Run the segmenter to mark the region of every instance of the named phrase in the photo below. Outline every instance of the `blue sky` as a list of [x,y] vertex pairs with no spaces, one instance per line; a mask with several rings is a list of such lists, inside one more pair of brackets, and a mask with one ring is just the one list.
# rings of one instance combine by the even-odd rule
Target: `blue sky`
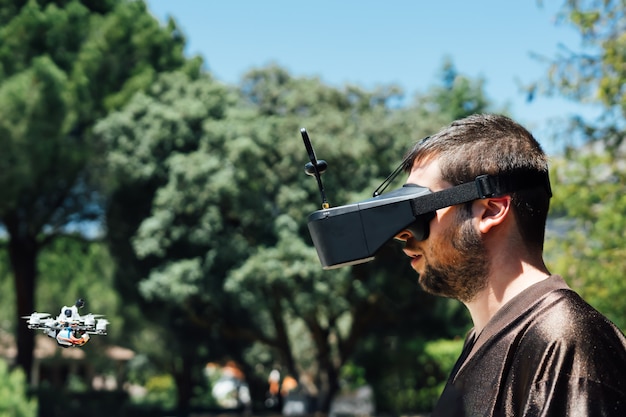
[[401,85],[409,97],[425,91],[439,81],[438,77],[444,58],[450,58],[460,73],[474,78],[483,77],[487,95],[497,106],[508,104],[514,117],[529,128],[548,149],[548,138],[558,131],[559,122],[576,112],[589,117],[594,113],[593,109],[561,99],[540,98],[528,103],[518,85],[540,80],[546,74],[547,66],[532,57],[533,53],[554,58],[561,44],[575,50],[580,48],[580,37],[571,27],[556,24],[555,16],[563,1],[545,0],[541,6],[537,1],[466,0],[333,0],[300,1],[294,0],[146,0],[150,11],[163,23],[169,15],[176,20],[188,40],[187,54],[203,56],[211,73],[219,80],[235,85],[247,70],[276,62],[295,76],[317,76],[327,83],[338,87],[350,82],[367,89],[393,83]]

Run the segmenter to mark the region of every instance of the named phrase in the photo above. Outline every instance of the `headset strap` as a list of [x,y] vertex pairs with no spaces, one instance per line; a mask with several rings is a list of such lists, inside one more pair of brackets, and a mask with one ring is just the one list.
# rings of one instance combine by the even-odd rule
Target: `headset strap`
[[411,200],[411,206],[415,216],[417,216],[443,208],[476,200],[481,199],[500,196],[510,193],[527,189],[538,188],[543,188],[547,193],[550,198],[552,195],[548,172],[541,173],[527,173],[523,175],[480,175],[473,181],[429,194],[424,195]]

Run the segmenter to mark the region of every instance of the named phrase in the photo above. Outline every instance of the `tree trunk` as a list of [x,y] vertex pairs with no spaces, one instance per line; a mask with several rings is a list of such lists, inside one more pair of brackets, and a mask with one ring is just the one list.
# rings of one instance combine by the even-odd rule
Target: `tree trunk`
[[182,357],[180,360],[180,368],[175,370],[174,377],[177,387],[177,406],[179,410],[187,412],[189,408],[193,391],[192,370],[193,361],[189,358]]
[[35,238],[31,236],[22,237],[11,233],[11,228],[8,227],[10,237],[8,246],[11,265],[13,271],[16,294],[16,304],[17,316],[19,321],[17,331],[17,359],[16,364],[23,369],[27,376],[29,382],[31,382],[34,344],[34,332],[28,328],[26,324],[20,317],[29,315],[34,312],[35,285],[36,285],[37,268],[36,264],[38,252],[38,245]]
[[332,400],[339,391],[340,386],[339,383],[339,376],[338,371],[329,356],[324,357],[320,357],[320,375],[323,381],[323,388],[320,392],[317,404],[318,408],[317,411],[327,415],[329,413]]
[[317,322],[312,320],[308,322],[308,326],[311,331],[315,345],[317,349],[318,371],[318,394],[316,400],[316,413],[320,413],[324,415],[328,415],[332,399],[339,390],[339,375],[338,370],[331,354],[332,350],[329,339],[330,331],[328,328],[324,328]]

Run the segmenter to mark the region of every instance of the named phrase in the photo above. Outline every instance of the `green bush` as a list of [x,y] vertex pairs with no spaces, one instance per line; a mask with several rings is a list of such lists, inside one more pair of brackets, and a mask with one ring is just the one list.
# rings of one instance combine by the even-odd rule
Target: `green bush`
[[160,407],[165,409],[169,409],[176,406],[176,385],[174,379],[168,374],[161,374],[150,377],[146,383],[145,387],[147,391],[146,396],[136,402],[146,405],[151,405]]
[[378,376],[372,383],[375,387],[377,409],[382,412],[397,414],[418,413],[431,412],[442,391],[449,374],[462,350],[463,339],[441,339],[431,341],[417,340],[404,344],[387,356],[387,372]]
[[0,360],[0,417],[33,417],[37,416],[38,410],[38,405],[36,399],[28,397],[26,390],[27,386],[26,378],[24,373],[20,368],[10,371],[5,361]]
[[443,339],[427,342],[424,347],[424,352],[419,361],[429,370],[426,386],[422,388],[431,394],[431,399],[437,399],[443,390],[448,376],[461,353],[464,341],[462,339],[448,340]]

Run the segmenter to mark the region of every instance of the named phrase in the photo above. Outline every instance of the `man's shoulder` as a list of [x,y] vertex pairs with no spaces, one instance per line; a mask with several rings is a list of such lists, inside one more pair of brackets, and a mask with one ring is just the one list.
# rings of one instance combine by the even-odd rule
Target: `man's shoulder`
[[562,335],[563,332],[580,331],[585,331],[593,332],[598,329],[603,330],[607,327],[615,328],[614,324],[600,312],[589,304],[574,291],[568,288],[560,288],[546,294],[530,311],[530,320],[534,326],[541,330],[548,330],[552,333],[556,333]]
[[623,343],[623,334],[607,318],[581,298],[577,293],[570,288],[560,276],[553,276],[548,279],[525,290],[499,310],[481,333],[475,346],[476,350],[484,345],[488,349],[505,346],[518,346],[530,343],[539,348],[544,348],[551,343],[570,344],[578,341],[582,342],[591,340],[588,336],[598,335],[602,339],[609,337]]
[[521,344],[528,343],[534,349],[559,349],[567,351],[571,354],[582,354],[586,356],[600,357],[609,353],[620,357],[622,361],[626,361],[626,338],[620,329],[600,312],[586,302],[575,292],[570,289],[558,289],[549,293],[535,305],[520,340]]

